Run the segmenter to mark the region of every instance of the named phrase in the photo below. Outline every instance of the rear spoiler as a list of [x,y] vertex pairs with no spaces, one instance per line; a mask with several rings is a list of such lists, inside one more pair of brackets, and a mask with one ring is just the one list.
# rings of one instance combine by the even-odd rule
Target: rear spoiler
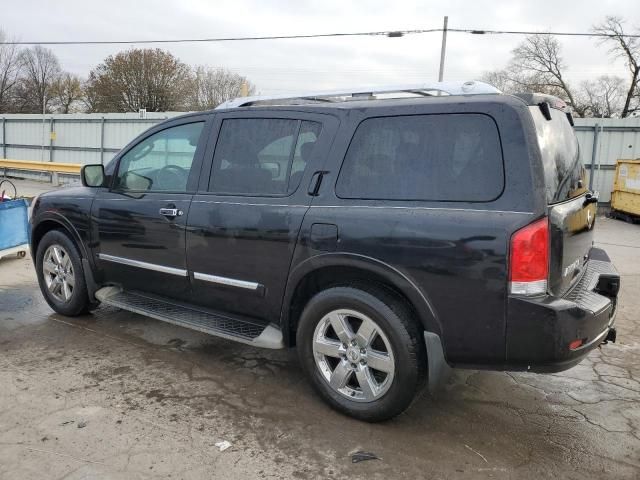
[[569,122],[572,127],[574,126],[574,121],[569,107],[565,101],[552,95],[537,93],[516,93],[513,95],[519,98],[529,106],[539,106],[540,109],[543,115],[547,120],[551,120],[551,116],[550,107],[561,111],[565,113]]

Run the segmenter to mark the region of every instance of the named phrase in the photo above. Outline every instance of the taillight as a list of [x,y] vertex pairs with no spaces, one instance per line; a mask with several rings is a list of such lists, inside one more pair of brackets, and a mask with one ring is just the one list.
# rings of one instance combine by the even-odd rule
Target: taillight
[[509,274],[510,293],[521,295],[538,295],[546,292],[549,267],[549,228],[548,219],[545,217],[515,232],[511,239]]

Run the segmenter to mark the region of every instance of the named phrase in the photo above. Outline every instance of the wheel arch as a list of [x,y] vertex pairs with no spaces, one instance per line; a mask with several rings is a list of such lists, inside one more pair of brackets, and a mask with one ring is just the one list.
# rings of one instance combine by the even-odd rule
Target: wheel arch
[[82,258],[86,260],[90,258],[83,242],[75,227],[63,216],[54,212],[47,212],[46,214],[40,215],[34,223],[31,232],[30,247],[33,260],[35,264],[38,245],[46,233],[52,230],[61,230],[65,232],[76,246]]
[[280,319],[285,345],[294,346],[298,320],[304,306],[313,295],[333,285],[349,283],[363,283],[380,286],[388,290],[407,305],[426,331],[442,336],[442,328],[430,301],[414,282],[392,266],[373,258],[361,255],[340,253],[327,253],[311,257],[297,265],[290,273],[284,298]]
[[83,275],[90,301],[97,304],[94,293],[98,288],[95,278],[94,263],[78,231],[64,216],[54,212],[47,212],[40,215],[35,219],[31,230],[30,247],[34,266],[37,266],[37,252],[38,246],[43,237],[50,231],[55,230],[64,232],[76,247],[79,253],[83,269]]

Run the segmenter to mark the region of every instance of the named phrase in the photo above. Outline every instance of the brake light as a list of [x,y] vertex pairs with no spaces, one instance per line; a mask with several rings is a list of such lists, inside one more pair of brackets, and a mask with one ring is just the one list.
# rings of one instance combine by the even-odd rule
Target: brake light
[[549,267],[549,228],[548,219],[545,217],[515,232],[511,239],[509,274],[510,293],[521,295],[538,295],[546,292]]

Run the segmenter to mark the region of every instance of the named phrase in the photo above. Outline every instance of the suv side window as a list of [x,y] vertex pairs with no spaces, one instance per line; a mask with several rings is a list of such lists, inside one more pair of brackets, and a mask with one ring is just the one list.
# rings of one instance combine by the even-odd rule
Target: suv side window
[[283,119],[253,118],[255,119],[225,119],[222,123],[213,161],[213,167],[209,184],[209,191],[217,193],[228,194],[279,196],[289,195],[298,188],[307,163],[312,154],[321,130],[321,124],[317,122]]
[[354,199],[419,200],[446,201],[490,201],[500,196],[504,186],[504,174],[502,152],[497,126],[489,116],[478,114],[434,114],[372,118],[365,120],[358,126],[347,152],[336,185],[336,193],[340,198]]
[[127,191],[171,191],[182,192],[186,190],[189,174],[203,127],[205,122],[195,122],[165,129],[146,138],[127,152],[120,160],[115,181],[115,189]]

